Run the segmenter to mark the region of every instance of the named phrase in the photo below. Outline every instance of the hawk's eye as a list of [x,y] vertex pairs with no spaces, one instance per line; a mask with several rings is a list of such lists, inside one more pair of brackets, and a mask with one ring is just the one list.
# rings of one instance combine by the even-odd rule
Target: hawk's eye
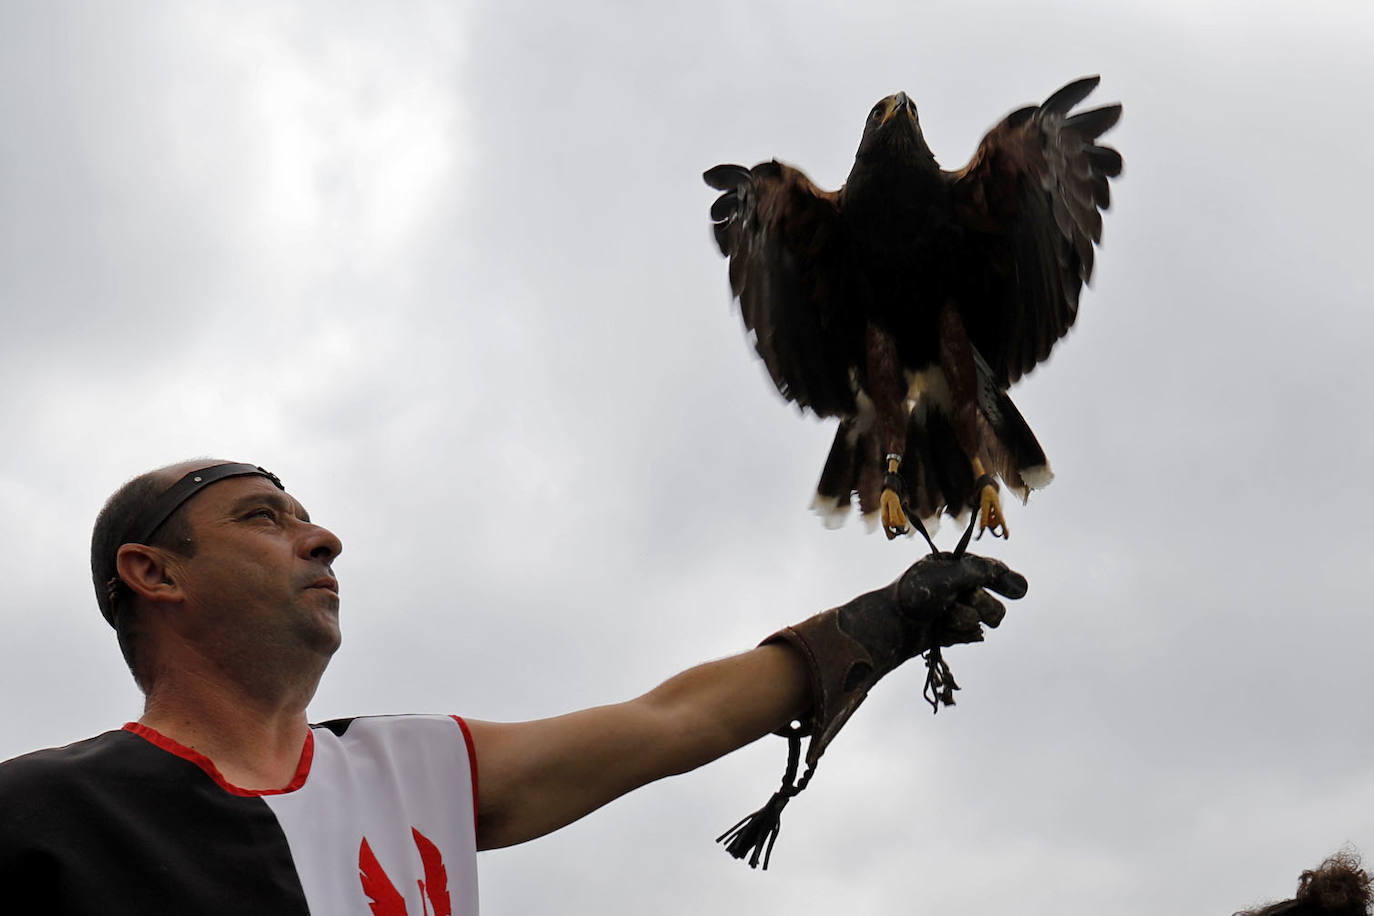
[[879,101],[873,108],[870,114],[870,120],[879,117],[882,112],[883,106],[883,102]]

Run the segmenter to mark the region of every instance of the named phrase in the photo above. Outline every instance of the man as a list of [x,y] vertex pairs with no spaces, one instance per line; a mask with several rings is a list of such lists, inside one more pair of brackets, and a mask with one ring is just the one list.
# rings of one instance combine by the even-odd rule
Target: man
[[147,473],[117,491],[98,517],[91,542],[96,597],[147,700],[140,721],[68,747],[41,751],[0,764],[0,898],[45,913],[158,913],[475,914],[475,852],[543,836],[651,780],[686,772],[804,716],[814,733],[809,766],[877,680],[906,658],[933,647],[981,639],[980,622],[996,626],[1003,609],[983,588],[1020,598],[1025,580],[995,561],[946,555],[924,559],[892,585],[784,631],[749,652],[690,669],[635,700],[535,722],[497,723],[429,716],[374,717],[308,726],[305,710],[340,639],[338,582],[332,568],[343,547],[268,472],[251,464],[196,460]]

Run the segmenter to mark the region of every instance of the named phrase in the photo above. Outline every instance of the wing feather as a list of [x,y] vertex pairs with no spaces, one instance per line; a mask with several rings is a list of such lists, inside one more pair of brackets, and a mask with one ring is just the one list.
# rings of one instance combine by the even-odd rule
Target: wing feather
[[738,165],[719,165],[703,173],[707,184],[724,192],[710,207],[715,238],[722,253],[728,257],[731,292],[738,298],[743,322],[781,395],[821,415],[848,415],[855,410],[850,371],[861,358],[865,315],[839,211],[839,193],[819,189],[799,170],[772,160],[748,169]]
[[1043,104],[1016,110],[988,133],[965,169],[945,173],[953,204],[954,226],[968,268],[960,272],[958,301],[971,339],[988,361],[1001,384],[1008,385],[1043,361],[1076,319],[1081,287],[1091,279],[1094,263],[1094,245],[1102,240],[1102,211],[1110,206],[1109,179],[1121,174],[1123,163],[1119,152],[1096,142],[1121,116],[1120,104],[1069,114],[1099,84],[1096,76],[1076,80],[1052,94]]

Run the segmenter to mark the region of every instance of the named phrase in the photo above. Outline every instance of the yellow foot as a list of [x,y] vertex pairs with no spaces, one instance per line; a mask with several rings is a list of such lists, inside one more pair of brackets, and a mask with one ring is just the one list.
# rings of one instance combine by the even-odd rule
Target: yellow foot
[[985,531],[989,531],[995,537],[1009,538],[1009,531],[1000,504],[997,487],[991,483],[981,488],[979,500],[979,539]]
[[880,506],[880,516],[883,529],[888,539],[892,539],[899,535],[908,533],[909,524],[901,505],[900,499],[897,493],[891,489],[885,488],[881,491]]

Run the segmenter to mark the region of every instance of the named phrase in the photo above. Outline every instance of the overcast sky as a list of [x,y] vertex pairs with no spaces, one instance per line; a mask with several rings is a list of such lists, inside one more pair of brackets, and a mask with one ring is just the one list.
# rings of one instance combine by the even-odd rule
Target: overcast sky
[[341,540],[344,644],[310,709],[312,718],[413,710],[519,720],[630,697],[694,662],[744,649],[779,627],[889,581],[919,555],[919,542],[824,528],[806,508],[834,429],[782,403],[748,345],[708,228],[704,167],[779,157],[833,188],[846,176],[868,107],[900,88],[916,99],[928,141],[946,168],[961,167],[993,122],[1084,73],[1104,76],[1092,100],[1126,105],[1110,140],[1126,158],[1077,328],[1014,393],[1058,473],[1050,488],[1008,508],[1012,540],[977,544],[1027,574],[1032,588],[987,643],[947,653],[963,688],[957,708],[930,716],[917,665],[889,677],[828,751],[812,787],[789,807],[770,872],[750,872],[711,840],[766,799],[781,773],[786,744],[770,738],[702,771],[648,787],[554,836],[480,858],[485,913],[625,913],[1217,914],[1292,894],[1298,873],[1348,842],[1374,856],[1371,565],[1371,271],[1374,7],[1367,3],[1154,2],[785,3],[31,3],[0,5],[0,307],[0,758],[85,737],[138,717],[141,703],[89,590],[88,531],[102,500],[130,475],[204,454],[264,464]]

